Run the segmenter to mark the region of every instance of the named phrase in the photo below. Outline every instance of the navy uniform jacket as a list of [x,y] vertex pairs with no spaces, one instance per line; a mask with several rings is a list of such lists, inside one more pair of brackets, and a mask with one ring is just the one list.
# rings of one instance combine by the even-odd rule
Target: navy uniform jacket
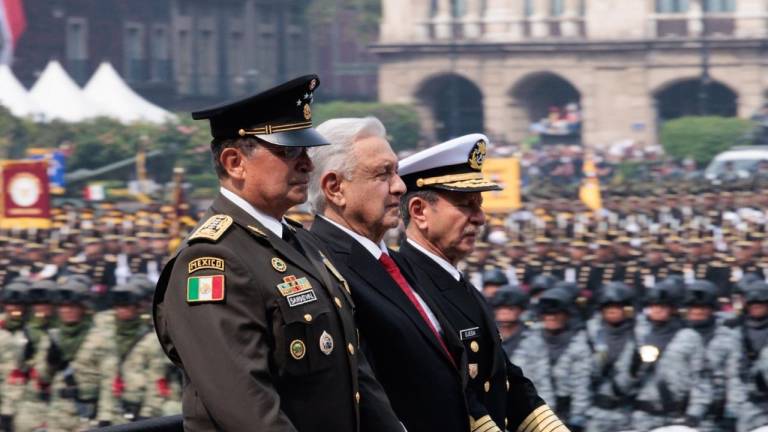
[[[401,427],[359,348],[351,297],[340,281],[334,277],[307,233],[299,228],[295,233],[304,250],[303,254],[268,230],[243,210],[224,197],[219,195],[212,205],[202,224],[187,238],[161,275],[154,298],[154,317],[157,334],[165,352],[184,373],[183,408],[184,429],[188,431],[294,431],[309,432],[377,430],[382,431],[402,431]],[[219,281],[224,286],[223,297],[217,289]],[[214,300],[194,301],[205,296]]]
[[[323,218],[316,218],[310,232],[316,236],[327,250],[331,260],[348,282],[357,308],[356,319],[360,330],[363,349],[378,379],[384,388],[396,413],[409,432],[467,432],[469,428],[469,417],[463,392],[463,383],[459,372],[440,345],[437,339],[416,309],[382,265],[358,241]],[[452,330],[437,316],[446,334],[445,342],[457,362],[461,362],[461,347]],[[433,304],[429,307],[435,311]]]
[[519,367],[512,365],[503,351],[501,340],[492,312],[479,292],[467,282],[457,281],[433,260],[405,241],[396,256],[398,264],[407,268],[414,279],[411,284],[426,297],[433,298],[458,334],[468,358],[467,366],[463,373],[468,376],[468,400],[472,417],[477,420],[489,416],[500,429],[514,431],[524,424],[528,425],[533,421],[538,422],[548,418],[554,423],[559,422],[538,395],[534,386],[522,373]]

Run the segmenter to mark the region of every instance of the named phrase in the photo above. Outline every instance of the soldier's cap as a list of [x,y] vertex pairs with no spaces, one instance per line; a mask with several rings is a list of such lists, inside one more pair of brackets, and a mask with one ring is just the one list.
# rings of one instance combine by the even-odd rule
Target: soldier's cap
[[255,137],[274,145],[293,147],[308,147],[330,144],[312,126],[312,109],[313,93],[319,84],[318,75],[305,75],[272,88],[258,94],[212,107],[192,112],[192,118],[196,120],[210,120],[211,135],[216,139],[231,139],[245,137]]
[[55,282],[48,279],[34,281],[29,287],[29,303],[49,303],[57,286]]
[[0,299],[3,303],[16,304],[22,304],[26,302],[29,287],[28,280],[18,278],[5,285],[0,295]]
[[110,295],[113,305],[135,305],[140,301],[144,294],[144,293],[141,287],[131,281],[125,283],[116,285],[111,291]]
[[475,133],[456,138],[436,145],[430,148],[407,157],[399,162],[399,173],[409,192],[433,189],[462,192],[479,192],[503,189],[500,185],[483,177],[482,168],[485,158],[488,139],[484,134]]
[[500,288],[491,298],[489,301],[490,305],[495,308],[502,307],[514,307],[516,306],[524,309],[528,306],[529,296],[518,287],[513,285],[505,285]]
[[540,314],[551,314],[561,312],[569,313],[571,310],[570,306],[574,299],[572,294],[568,289],[561,287],[557,287],[546,290],[539,298],[537,309]]
[[505,285],[508,283],[508,279],[504,273],[500,268],[494,267],[483,272],[482,276],[482,280],[484,285],[490,284],[497,285]]
[[64,276],[58,279],[57,282],[58,287],[55,293],[54,301],[58,304],[80,304],[86,302],[89,298],[89,292],[90,284],[86,284],[84,279],[76,274],[71,276]]
[[686,306],[707,306],[715,308],[718,304],[718,289],[715,284],[707,280],[694,280],[686,286],[684,302]]
[[747,304],[754,303],[768,303],[768,284],[764,281],[756,281],[749,285],[744,291],[745,295],[744,296],[745,301]]

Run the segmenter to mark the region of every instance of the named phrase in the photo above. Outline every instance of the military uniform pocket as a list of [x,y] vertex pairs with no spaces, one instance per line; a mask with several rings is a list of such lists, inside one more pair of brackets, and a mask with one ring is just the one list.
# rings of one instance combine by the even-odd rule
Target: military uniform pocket
[[330,328],[330,318],[328,312],[322,312],[312,316],[309,321],[304,317],[286,321],[284,325],[284,333],[286,356],[285,372],[292,376],[304,376],[319,373],[331,368],[336,348],[336,341]]

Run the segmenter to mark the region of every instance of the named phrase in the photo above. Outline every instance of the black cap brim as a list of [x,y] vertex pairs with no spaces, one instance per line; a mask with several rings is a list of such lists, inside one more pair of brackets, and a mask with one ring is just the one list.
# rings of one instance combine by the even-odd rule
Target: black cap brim
[[269,143],[280,146],[293,147],[310,147],[327,145],[331,144],[324,137],[313,128],[307,128],[292,131],[280,132],[270,134],[256,135],[256,137]]

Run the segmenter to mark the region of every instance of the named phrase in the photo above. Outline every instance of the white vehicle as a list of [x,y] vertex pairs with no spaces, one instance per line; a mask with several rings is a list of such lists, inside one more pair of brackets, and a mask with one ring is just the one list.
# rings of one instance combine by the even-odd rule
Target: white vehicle
[[768,146],[738,146],[719,154],[714,158],[704,172],[705,178],[711,181],[724,180],[731,180],[741,178],[746,178],[755,173],[761,161],[768,163]]

